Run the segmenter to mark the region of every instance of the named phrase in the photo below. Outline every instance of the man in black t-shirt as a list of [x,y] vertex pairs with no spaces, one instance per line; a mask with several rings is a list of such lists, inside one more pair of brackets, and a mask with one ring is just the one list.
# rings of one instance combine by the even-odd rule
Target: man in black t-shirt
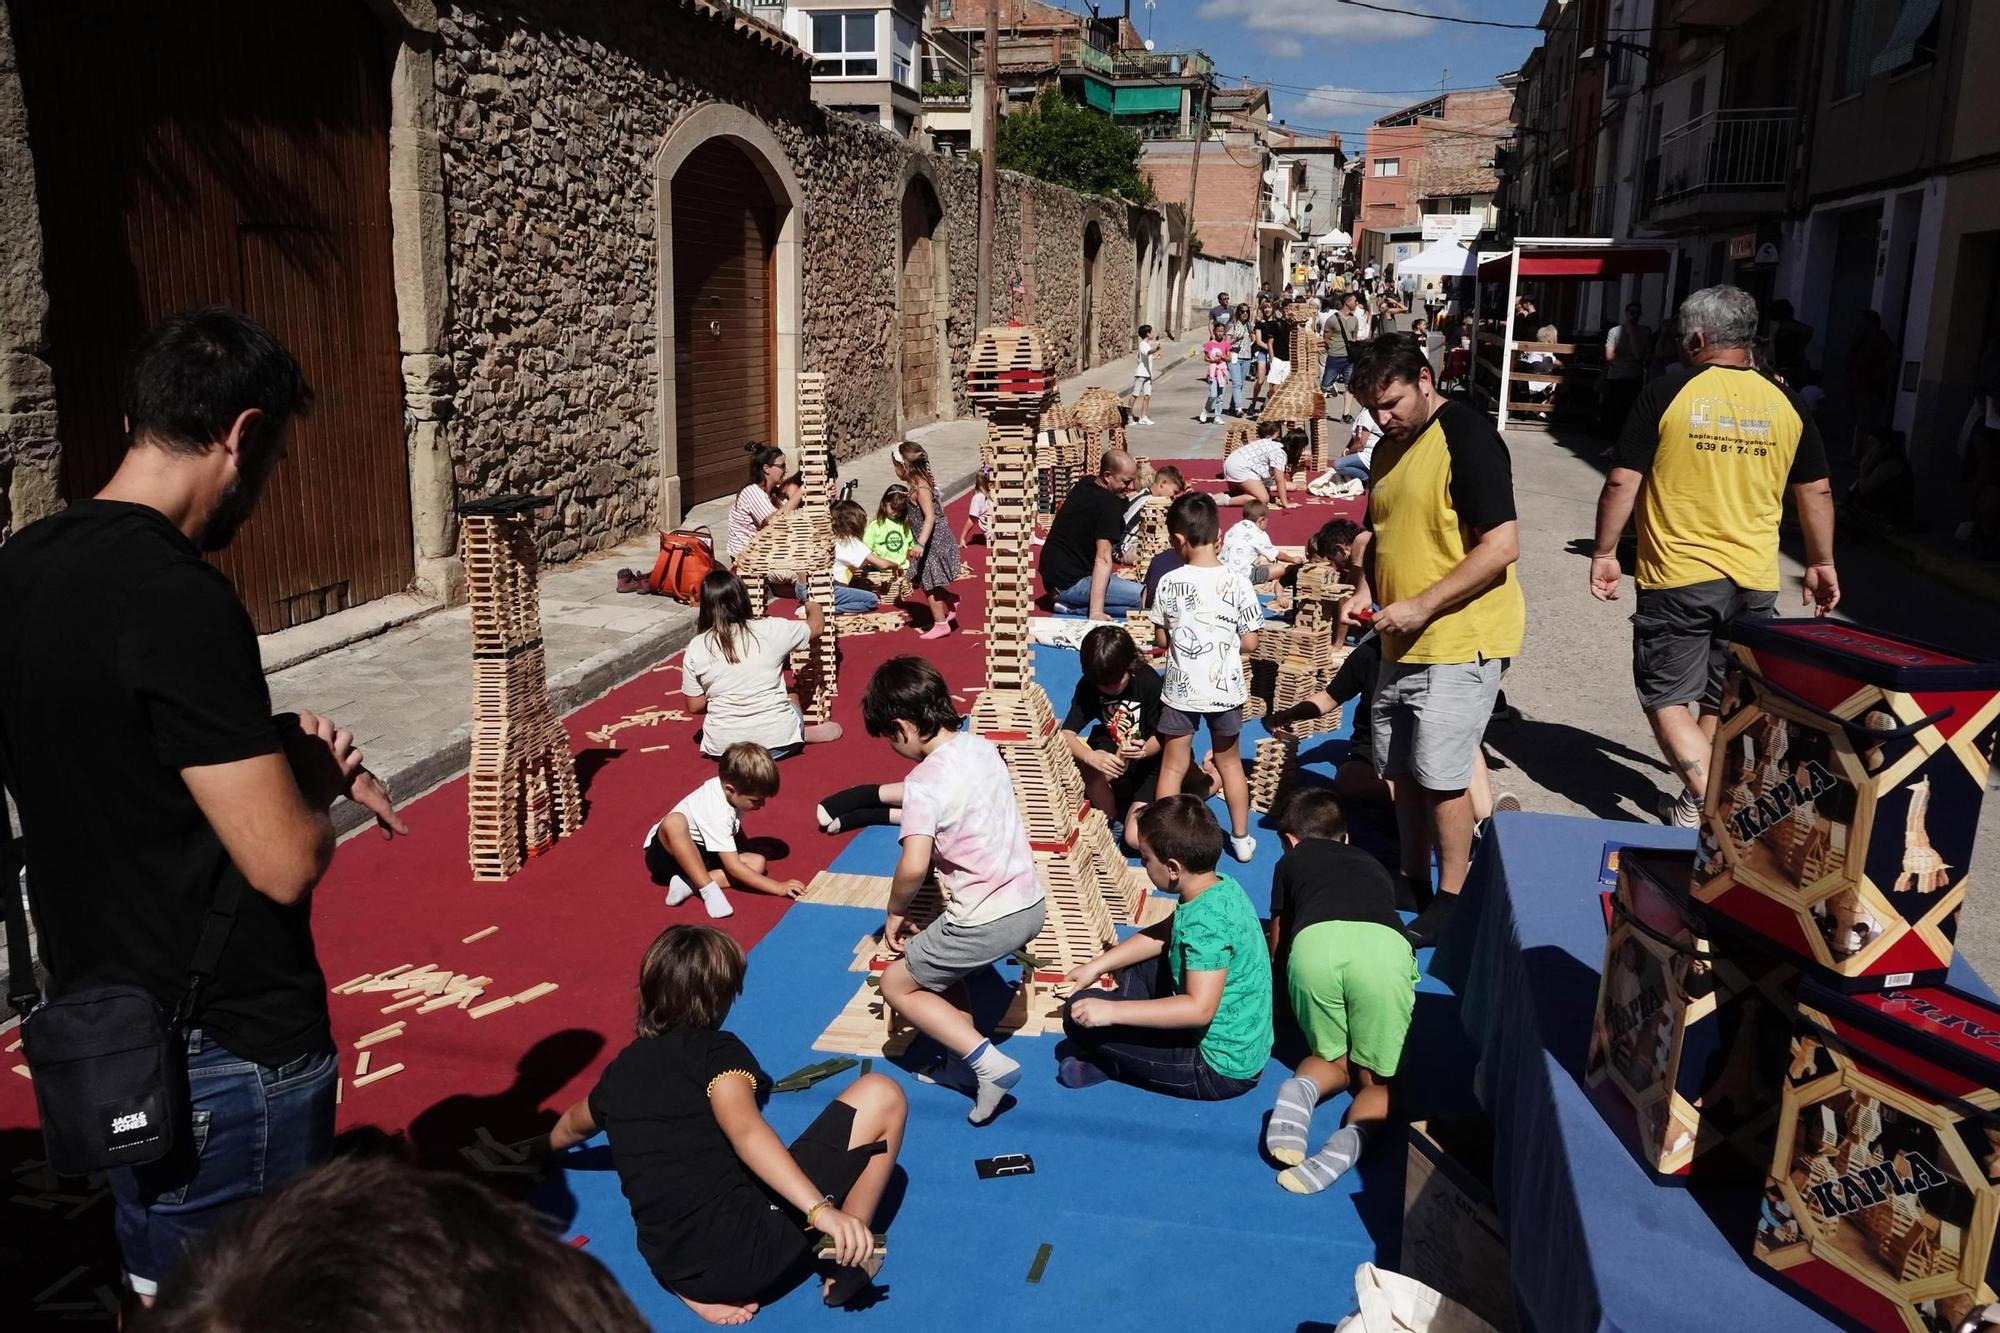
[[1078,481],[1054,516],[1038,565],[1044,590],[1059,607],[1071,610],[1085,608],[1091,619],[1105,619],[1107,611],[1121,615],[1141,605],[1141,587],[1135,582],[1114,576],[1115,552],[1123,537],[1127,498],[1137,482],[1137,465],[1131,455],[1120,449],[1105,450],[1098,475]]
[[334,852],[329,805],[344,794],[370,808],[387,831],[404,832],[385,788],[365,769],[348,733],[312,714],[272,717],[253,626],[227,580],[201,557],[228,544],[284,453],[288,424],[310,397],[295,360],[268,332],[239,314],[215,306],[169,319],[141,340],[125,376],[126,454],[100,494],[26,528],[0,548],[0,774],[20,813],[30,894],[53,995],[109,984],[141,985],[170,1013],[182,1002],[204,919],[213,904],[235,902],[234,921],[212,978],[195,999],[187,1040],[195,1124],[175,1131],[186,1149],[149,1166],[111,1171],[116,1226],[132,1291],[147,1299],[186,1247],[238,1205],[327,1156],[332,1138],[335,1066],[324,983],[311,940],[308,897]]

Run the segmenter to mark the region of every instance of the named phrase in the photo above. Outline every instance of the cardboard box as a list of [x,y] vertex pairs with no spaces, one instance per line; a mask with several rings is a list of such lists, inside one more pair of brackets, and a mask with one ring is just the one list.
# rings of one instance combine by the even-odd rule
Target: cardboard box
[[1462,1305],[1504,1333],[1516,1328],[1515,1301],[1508,1251],[1490,1185],[1493,1146],[1491,1126],[1479,1118],[1432,1122],[1418,1121],[1410,1125],[1399,1271]]
[[1661,1174],[1687,1174],[1703,1156],[1705,1178],[1756,1180],[1769,1159],[1780,1075],[1786,1063],[1796,969],[1786,961],[1709,924],[1688,896],[1693,853],[1627,848],[1622,852],[1585,1075],[1595,1101],[1641,1161]]
[[1994,1231],[2000,1216],[2000,1007],[1947,987],[1850,994],[1807,980],[1800,988],[1797,1024],[1754,1257],[1870,1329],[1922,1333],[1956,1330],[1972,1311],[1996,1299]]
[[1737,622],[1705,805],[1695,896],[1705,907],[1765,938],[1837,987],[1852,990],[1941,983],[1949,964],[2000,712],[2000,664],[1976,662],[1927,646],[1824,619]]

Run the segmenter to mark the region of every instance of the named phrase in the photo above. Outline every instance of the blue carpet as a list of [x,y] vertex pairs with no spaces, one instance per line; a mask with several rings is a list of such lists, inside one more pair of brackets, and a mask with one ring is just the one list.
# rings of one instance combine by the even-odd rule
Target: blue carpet
[[[1053,1083],[1056,1038],[1014,1038],[1006,1047],[1026,1067],[1016,1103],[984,1130],[965,1123],[966,1098],[916,1081],[885,1060],[874,1067],[902,1082],[911,1102],[901,1181],[891,1188],[890,1251],[869,1328],[894,1330],[1062,1320],[1101,1330],[1191,1326],[1279,1329],[1335,1322],[1352,1307],[1352,1272],[1361,1262],[1392,1259],[1401,1204],[1403,1150],[1392,1140],[1326,1194],[1302,1198],[1283,1191],[1259,1151],[1263,1120],[1284,1070],[1275,1059],[1261,1088],[1229,1104],[1186,1103],[1113,1084],[1072,1092]],[[728,1023],[774,1076],[825,1058],[810,1045],[860,984],[848,969],[857,941],[880,924],[879,914],[859,908],[794,906],[752,952],[747,986]],[[568,1222],[659,1327],[695,1328],[697,1321],[655,1283],[634,1249],[633,1228],[602,1138],[575,1152],[536,1204]],[[1466,1060],[1454,1001],[1426,978],[1406,1062],[1411,1114],[1436,1114],[1459,1095]],[[804,1093],[773,1096],[767,1116],[782,1137],[796,1135],[853,1076],[849,1073]],[[803,1289],[757,1314],[755,1329],[828,1328],[853,1312],[828,1310]],[[834,864],[842,872],[889,874],[898,850],[893,828],[855,834]],[[1276,833],[1262,828],[1255,860],[1233,869],[1261,910],[1279,851]],[[1040,648],[1036,673],[1061,711],[1076,680],[1076,654]],[[1033,1155],[1035,1174],[980,1182],[973,1160],[1015,1151]],[[1009,978],[991,972],[973,986],[976,1010],[1001,1004]],[[1327,776],[1344,745],[1336,740],[1316,745],[1313,765]],[[1344,1096],[1316,1117],[1315,1141],[1335,1127]],[[1053,1250],[1040,1283],[1025,1280],[1042,1244]]]

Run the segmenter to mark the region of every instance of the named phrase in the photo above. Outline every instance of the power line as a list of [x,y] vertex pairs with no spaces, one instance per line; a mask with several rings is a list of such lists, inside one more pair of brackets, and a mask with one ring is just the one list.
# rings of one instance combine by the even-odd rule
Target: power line
[[[1540,24],[1466,18],[1398,7],[1374,2],[1370,0],[1336,0],[1337,3],[1360,9],[1447,24],[1522,31],[1543,31]],[[1606,27],[1599,30],[1608,33],[1649,33],[1655,31],[1654,26]],[[1657,26],[1664,29],[1690,28],[1699,29],[1701,25],[1662,23]]]

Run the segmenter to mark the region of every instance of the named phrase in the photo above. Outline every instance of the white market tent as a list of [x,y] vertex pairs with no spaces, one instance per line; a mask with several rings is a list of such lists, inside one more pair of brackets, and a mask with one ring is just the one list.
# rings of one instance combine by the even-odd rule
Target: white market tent
[[1314,246],[1329,248],[1351,247],[1352,239],[1348,232],[1336,228],[1313,238]]
[[1440,237],[1419,254],[1398,264],[1396,268],[1396,275],[1466,277],[1472,276],[1476,267],[1472,252],[1452,237]]

